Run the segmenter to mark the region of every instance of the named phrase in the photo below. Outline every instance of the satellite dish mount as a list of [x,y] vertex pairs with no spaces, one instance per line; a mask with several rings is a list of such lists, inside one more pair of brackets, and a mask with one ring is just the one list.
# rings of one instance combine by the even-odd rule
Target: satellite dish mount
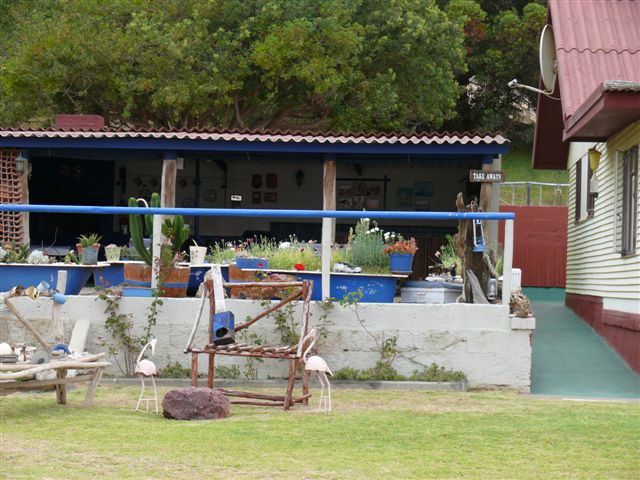
[[544,90],[530,86],[519,84],[515,78],[507,84],[511,88],[517,88],[529,90],[552,98],[554,92],[557,75],[557,64],[555,43],[552,26],[546,24],[541,33],[539,52],[539,59],[541,76],[542,82],[544,86]]

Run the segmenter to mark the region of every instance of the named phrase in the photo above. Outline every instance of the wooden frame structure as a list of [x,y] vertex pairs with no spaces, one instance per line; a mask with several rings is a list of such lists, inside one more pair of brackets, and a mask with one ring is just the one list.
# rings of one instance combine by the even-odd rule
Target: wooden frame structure
[[[289,367],[287,387],[284,395],[268,395],[259,393],[221,389],[224,394],[238,399],[231,400],[232,404],[264,406],[280,406],[287,411],[296,403],[307,404],[310,396],[308,386],[309,378],[305,371],[302,376],[302,396],[293,397],[297,367],[301,363],[305,338],[308,332],[311,299],[313,287],[313,281],[263,282],[256,281],[246,282],[224,282],[214,271],[213,278],[204,281],[206,293],[203,297],[200,310],[185,352],[192,354],[191,369],[191,385],[198,387],[198,354],[208,355],[208,365],[207,386],[213,389],[215,373],[215,356],[220,355],[285,360],[289,360]],[[218,283],[225,287],[278,290],[281,294],[282,300],[250,319],[236,326],[235,331],[241,331],[295,300],[303,299],[301,328],[297,345],[268,346],[264,345],[249,345],[241,343],[235,343],[228,345],[214,345],[212,337],[212,329],[209,327],[209,344],[202,348],[191,348],[191,344],[200,315],[205,302],[205,297],[209,297],[209,322],[216,312],[216,295],[223,295],[221,288],[213,283]]]

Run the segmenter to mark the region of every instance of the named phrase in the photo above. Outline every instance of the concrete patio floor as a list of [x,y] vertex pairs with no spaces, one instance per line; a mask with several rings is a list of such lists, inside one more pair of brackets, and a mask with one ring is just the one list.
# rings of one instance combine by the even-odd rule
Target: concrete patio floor
[[564,305],[564,289],[525,288],[525,293],[531,299],[536,320],[536,328],[533,338],[531,393],[541,395],[599,398],[631,398],[640,399],[640,378],[596,332]]

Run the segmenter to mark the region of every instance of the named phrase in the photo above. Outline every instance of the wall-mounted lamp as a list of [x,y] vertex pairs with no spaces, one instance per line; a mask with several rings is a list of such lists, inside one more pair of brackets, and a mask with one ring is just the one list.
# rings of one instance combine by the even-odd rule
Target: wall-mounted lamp
[[299,188],[303,185],[304,177],[304,173],[302,169],[299,169],[296,173],[295,178],[296,184],[298,187]]
[[601,152],[594,148],[588,149],[588,154],[589,166],[592,172],[592,175],[589,184],[589,191],[592,196],[597,197],[599,193],[599,183],[596,174],[597,169],[598,169],[601,157]]
[[15,160],[16,168],[17,172],[21,177],[24,173],[28,173],[29,165],[28,155],[24,152],[20,151],[18,155]]
[[600,162],[601,156],[601,152],[594,148],[592,148],[588,150],[588,154],[589,164],[592,171],[595,172],[597,171]]

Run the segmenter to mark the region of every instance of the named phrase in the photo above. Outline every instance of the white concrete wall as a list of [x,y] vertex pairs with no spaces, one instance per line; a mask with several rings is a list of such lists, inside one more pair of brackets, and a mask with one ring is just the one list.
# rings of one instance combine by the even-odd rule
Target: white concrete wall
[[[357,308],[369,331],[380,338],[397,336],[400,353],[393,366],[401,373],[407,375],[434,362],[444,367],[464,371],[471,386],[507,386],[529,391],[530,382],[531,352],[530,336],[535,326],[535,319],[520,319],[509,317],[507,306],[455,304],[434,305],[400,304],[361,304]],[[371,368],[379,357],[373,340],[364,332],[352,310],[336,305],[331,310],[326,323],[327,336],[320,341],[319,351],[334,371],[344,367],[362,369]],[[168,358],[185,366],[190,366],[190,357],[183,352],[197,309],[198,299],[163,299],[154,333],[158,339],[155,361],[160,366],[164,366]],[[71,297],[62,310],[68,339],[75,318],[91,318],[87,349],[94,352],[101,350],[97,342],[98,337],[106,335],[102,326],[105,320],[104,303],[92,296]],[[50,331],[51,303],[47,298],[33,301],[25,297],[15,300],[19,308],[42,332]],[[28,334],[7,311],[0,313],[0,340],[14,342],[29,339]],[[134,314],[136,329],[142,330],[150,299],[128,298],[121,301],[121,312]],[[263,309],[259,303],[245,300],[227,300],[227,307],[234,312],[237,323]],[[272,319],[262,319],[249,329],[266,338],[266,344],[279,344]],[[282,362],[268,360],[258,366],[260,378],[284,377],[286,365]],[[204,346],[207,338],[207,321],[204,314],[193,346]],[[215,363],[226,365],[234,363],[243,368],[246,360],[232,357],[218,357]],[[318,304],[313,304],[311,326],[319,327],[322,310]],[[201,357],[201,368],[206,369],[205,357]],[[296,318],[300,318],[298,305]]]

